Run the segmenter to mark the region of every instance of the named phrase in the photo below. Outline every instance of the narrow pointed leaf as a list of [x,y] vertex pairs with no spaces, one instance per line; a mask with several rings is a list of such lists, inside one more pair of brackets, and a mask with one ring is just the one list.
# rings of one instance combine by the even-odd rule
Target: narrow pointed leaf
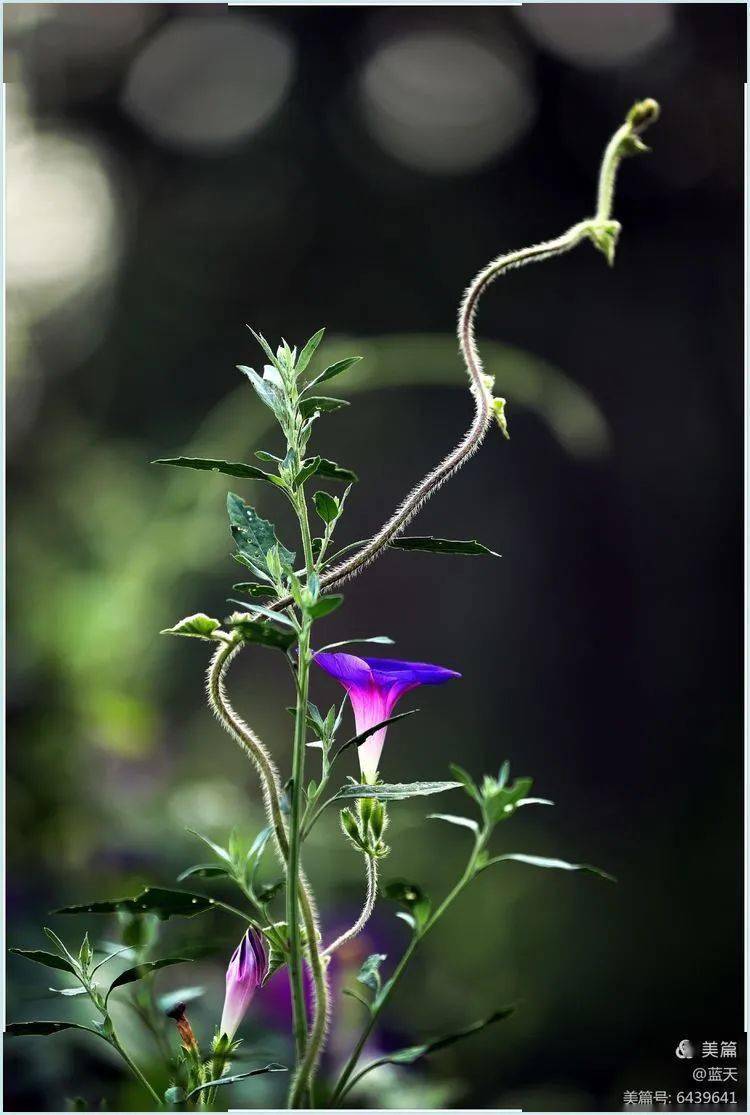
[[158,887],[149,887],[133,898],[126,898],[73,905],[54,911],[59,914],[102,913],[125,912],[135,914],[152,913],[162,920],[167,920],[173,916],[184,917],[191,917],[215,908],[217,904],[213,899],[189,892]]
[[[250,607],[252,608],[252,615],[254,618],[256,613],[264,615],[282,626],[291,628],[296,633],[295,626],[287,615],[260,604],[253,603]],[[248,607],[248,602],[229,598],[227,602],[239,605],[243,609]]]
[[218,844],[208,837],[196,830],[186,826],[186,831],[198,839],[204,844],[220,859],[230,866],[232,863],[232,858],[228,850]]
[[478,835],[479,829],[479,825],[475,820],[457,815],[443,814],[436,813],[428,815],[428,819],[437,819],[459,826],[466,827]]
[[316,332],[307,342],[300,353],[295,365],[295,371],[298,376],[304,372],[322,340],[325,333],[325,326]]
[[403,536],[392,540],[389,544],[392,548],[404,550],[414,550],[444,554],[455,554],[472,556],[476,555],[501,556],[475,540],[452,540],[427,536]]
[[542,868],[555,869],[570,871],[581,871],[591,873],[613,882],[617,881],[615,877],[609,873],[592,865],[572,863],[558,859],[543,857],[521,853],[507,853],[489,859],[482,869],[504,861],[514,861]]
[[441,1049],[445,1048],[477,1033],[494,1023],[507,1017],[513,1013],[514,1007],[510,1006],[497,1011],[488,1017],[464,1029],[428,1042],[399,1050],[385,1055],[369,1063],[353,1079],[350,1088],[367,1074],[378,1067],[388,1064],[406,1065],[411,1064]]
[[460,787],[462,783],[446,781],[442,782],[425,781],[406,784],[350,784],[341,788],[335,796],[335,800],[354,798],[375,798],[379,800],[400,800],[420,796],[432,795]]
[[310,390],[313,387],[331,379],[347,370],[363,358],[359,356],[355,356],[337,361],[328,367],[308,384],[306,390]]
[[341,606],[344,600],[343,595],[334,595],[324,596],[306,609],[308,616],[313,619],[318,619],[330,614]]
[[54,993],[66,997],[77,997],[84,994],[87,994],[87,988],[80,986],[82,987],[66,988],[61,989],[50,987],[49,990]]
[[326,651],[340,647],[355,644],[367,643],[385,645],[395,645],[395,641],[391,638],[387,636],[377,636],[373,637],[359,639],[355,638],[344,640],[328,644],[319,650]]
[[97,1030],[87,1026],[71,1022],[49,1021],[33,1021],[31,1022],[9,1024],[4,1031],[7,1037],[40,1036],[49,1036],[70,1029],[82,1030],[100,1036]]
[[260,480],[280,487],[281,483],[279,478],[247,463],[212,459],[177,457],[179,458],[158,459],[151,462],[152,464],[167,465],[197,470],[208,471],[240,478]]
[[238,369],[247,376],[260,400],[269,408],[280,422],[287,417],[287,402],[281,390],[271,379],[261,376],[253,369],[249,367],[238,365]]
[[279,366],[277,358],[264,336],[260,333],[255,331],[249,324],[247,327],[250,331],[257,342],[261,347],[267,357],[278,370]]
[[311,396],[301,401],[299,407],[300,413],[303,418],[308,418],[316,413],[332,413],[351,404],[347,401],[332,397],[320,396]]
[[9,952],[23,957],[36,963],[52,968],[70,973],[75,975],[76,970],[75,966],[68,960],[49,952],[42,950],[32,950],[17,948],[10,948]]
[[272,1063],[264,1067],[229,1076],[224,1076],[204,1084],[199,1085],[191,1090],[187,1095],[188,1100],[206,1089],[211,1088],[226,1086],[247,1078],[271,1072],[284,1072],[288,1071],[286,1067],[276,1063]]
[[[361,733],[358,734],[348,740],[339,747],[333,755],[331,762],[335,761],[343,751],[350,747],[355,746],[359,747],[376,732],[385,727],[400,720],[418,713],[420,709],[412,709],[392,716],[373,725]],[[373,796],[370,792],[364,796]]]
[[269,585],[265,585],[254,582],[240,582],[232,585],[233,590],[244,593],[254,599],[267,598],[273,595],[273,590]]
[[190,958],[180,957],[172,957],[159,960],[146,962],[125,971],[118,975],[109,987],[105,998],[105,1002],[115,989],[140,980],[159,969],[181,963],[187,963],[191,962]]
[[178,876],[176,881],[181,882],[193,877],[202,878],[208,878],[229,877],[230,873],[229,869],[215,864],[198,864],[190,867],[185,870]]

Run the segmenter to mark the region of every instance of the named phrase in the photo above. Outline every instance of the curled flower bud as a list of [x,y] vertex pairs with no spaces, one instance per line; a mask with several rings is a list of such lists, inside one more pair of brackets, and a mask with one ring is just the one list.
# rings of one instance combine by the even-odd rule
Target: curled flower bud
[[181,1002],[167,1012],[167,1016],[175,1021],[183,1047],[188,1052],[199,1056],[199,1047],[193,1031],[185,1012],[185,1004]]
[[268,959],[262,935],[250,926],[232,956],[227,969],[225,1001],[219,1031],[223,1035],[232,1039],[248,1008],[256,990],[263,982],[268,972]]
[[658,119],[660,111],[659,104],[652,98],[647,98],[633,105],[628,114],[627,121],[631,126],[634,132],[638,134],[654,123]]

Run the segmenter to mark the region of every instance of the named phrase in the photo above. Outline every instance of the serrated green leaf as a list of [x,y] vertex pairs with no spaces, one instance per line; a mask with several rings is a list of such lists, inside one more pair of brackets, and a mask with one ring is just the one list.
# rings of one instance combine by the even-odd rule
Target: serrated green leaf
[[308,384],[306,390],[331,379],[347,370],[363,358],[359,356],[345,358],[334,363],[328,367]]
[[151,464],[166,465],[204,471],[208,471],[240,478],[259,480],[270,483],[276,486],[282,486],[281,480],[277,477],[253,466],[245,463],[213,459],[179,457],[177,458],[159,459],[153,460]]
[[76,967],[69,961],[52,953],[41,950],[14,948],[10,948],[9,952],[23,957],[36,963],[72,974],[76,974]]
[[125,912],[135,914],[152,913],[162,920],[168,920],[171,916],[192,917],[216,908],[216,903],[208,897],[179,890],[157,887],[148,887],[135,897],[93,902],[68,906],[54,912],[61,914],[102,913]]
[[220,627],[220,621],[201,613],[197,613],[181,620],[171,628],[162,630],[159,634],[166,634],[178,636],[198,638],[210,641],[215,641],[215,633]]
[[475,540],[451,540],[429,536],[403,536],[392,540],[388,546],[397,549],[472,556],[478,555],[501,556]]
[[332,594],[328,596],[323,597],[305,609],[308,616],[312,619],[319,619],[330,614],[339,608],[344,600],[343,595]]
[[336,800],[340,799],[369,797],[387,801],[392,800],[399,800],[438,793],[461,787],[461,783],[450,781],[425,781],[406,784],[350,784],[341,788],[335,796]]
[[556,869],[570,871],[580,871],[592,873],[609,881],[616,882],[616,878],[609,873],[592,865],[573,863],[553,858],[542,857],[520,853],[508,853],[490,858],[482,869],[504,861],[514,861],[542,868]]
[[313,502],[318,516],[328,525],[336,521],[339,514],[339,503],[329,493],[322,491],[317,491],[313,497]]
[[82,1030],[100,1036],[99,1032],[91,1027],[71,1022],[47,1021],[33,1021],[31,1022],[9,1024],[4,1031],[6,1037],[41,1036],[48,1036],[69,1029]]
[[305,371],[309,363],[323,338],[325,331],[325,326],[316,332],[307,342],[300,353],[299,357],[295,363],[295,373],[299,376]]
[[267,564],[266,555],[274,546],[278,546],[282,565],[293,566],[295,558],[295,553],[287,549],[279,543],[273,524],[261,518],[254,509],[234,493],[229,493],[227,499],[227,508],[232,532],[240,554],[261,571],[267,572]]
[[299,411],[303,418],[310,418],[313,414],[332,413],[351,404],[347,401],[332,397],[318,396],[311,396],[301,401],[299,405]]
[[192,959],[184,957],[172,957],[146,962],[120,973],[111,984],[105,996],[105,1004],[113,991],[118,988],[140,980],[158,970],[179,963],[189,963]]
[[230,1076],[224,1076],[212,1081],[197,1086],[188,1093],[186,1098],[189,1100],[194,1096],[207,1089],[225,1086],[247,1078],[271,1072],[288,1071],[286,1067],[275,1063],[266,1066]]
[[268,646],[287,652],[296,641],[298,635],[293,631],[282,630],[267,623],[253,620],[247,615],[240,613],[236,613],[227,619],[227,625],[237,631],[245,642]]

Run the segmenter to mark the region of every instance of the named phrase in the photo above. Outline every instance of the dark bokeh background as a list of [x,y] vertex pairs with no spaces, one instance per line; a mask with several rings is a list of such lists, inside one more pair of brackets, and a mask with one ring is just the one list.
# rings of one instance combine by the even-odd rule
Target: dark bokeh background
[[[261,821],[254,776],[203,706],[204,648],[156,635],[187,612],[221,613],[235,573],[224,515],[225,477],[149,469],[151,457],[180,452],[235,458],[277,441],[233,365],[260,361],[244,322],[299,343],[326,323],[329,357],[352,350],[367,358],[341,389],[353,391],[351,410],[320,421],[318,446],[360,474],[341,541],[364,537],[464,429],[471,411],[451,330],[462,286],[492,255],[557,233],[592,210],[596,165],[604,142],[635,97],[658,97],[664,117],[649,136],[654,154],[623,165],[615,212],[624,227],[614,271],[591,248],[505,279],[484,302],[478,327],[488,366],[509,401],[510,444],[496,435],[417,519],[416,532],[478,538],[504,554],[500,561],[393,553],[347,588],[347,606],[321,626],[327,639],[388,632],[399,654],[459,668],[463,682],[418,696],[422,714],[393,730],[386,754],[389,779],[442,778],[451,758],[478,774],[508,758],[557,808],[522,811],[498,836],[498,847],[600,863],[620,884],[512,865],[482,877],[429,940],[388,1015],[385,1041],[410,1043],[520,1000],[512,1019],[408,1072],[385,1071],[360,1098],[373,1106],[461,1105],[549,1110],[619,1108],[624,1090],[665,1086],[677,1041],[736,1037],[741,1027],[741,150],[745,8],[733,5],[528,5],[513,9],[315,9],[7,4],[4,11],[8,123],[8,945],[40,946],[46,912],[66,902],[133,893],[142,882],[169,883],[200,854],[185,824],[221,839],[234,822],[250,833]],[[5,1109],[56,1109],[74,1094],[115,1107],[142,1100],[98,1047],[64,1036],[9,1047]],[[425,803],[394,809],[388,875],[408,875],[439,895],[460,869],[466,839],[452,826],[424,827]],[[231,676],[237,702],[286,766],[288,676],[273,654],[247,651]],[[347,919],[360,897],[359,866],[330,819],[311,842],[306,862],[329,919]],[[237,922],[219,917],[163,927],[164,942],[215,941],[217,955],[186,978],[206,988],[192,1015],[203,1039],[215,1024]],[[9,959],[8,1017],[75,1017],[75,1004],[50,996],[44,970]],[[387,907],[377,912],[366,946],[398,955],[404,930]],[[259,1036],[269,1020],[260,999],[246,1038],[284,1060],[284,1039]],[[239,1106],[280,1102],[274,1086],[253,1082],[232,1097]],[[238,480],[233,486],[285,526],[272,496]],[[356,1018],[350,1013],[334,1034],[334,1048],[345,1047]],[[85,927],[57,916],[54,927],[75,942]],[[177,988],[186,976],[166,971],[159,989]],[[97,940],[112,938],[113,925],[88,923]],[[317,677],[314,698],[325,704],[332,686]],[[153,1049],[134,1046],[146,1068]]]

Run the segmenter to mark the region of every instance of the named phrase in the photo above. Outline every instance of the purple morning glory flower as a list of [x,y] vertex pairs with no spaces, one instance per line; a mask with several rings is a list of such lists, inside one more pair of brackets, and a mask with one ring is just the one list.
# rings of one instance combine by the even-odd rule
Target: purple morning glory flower
[[268,959],[262,935],[251,926],[247,930],[229,963],[226,975],[226,989],[224,1005],[220,1026],[220,1033],[232,1039],[246,1012],[257,988],[262,984],[268,973]]
[[[441,684],[461,675],[455,671],[437,665],[380,658],[361,658],[350,654],[318,652],[313,659],[347,690],[354,712],[357,734],[390,717],[397,702],[404,694],[421,685]],[[358,749],[361,770],[364,782],[375,782],[378,766],[387,730],[385,726],[371,735]]]

